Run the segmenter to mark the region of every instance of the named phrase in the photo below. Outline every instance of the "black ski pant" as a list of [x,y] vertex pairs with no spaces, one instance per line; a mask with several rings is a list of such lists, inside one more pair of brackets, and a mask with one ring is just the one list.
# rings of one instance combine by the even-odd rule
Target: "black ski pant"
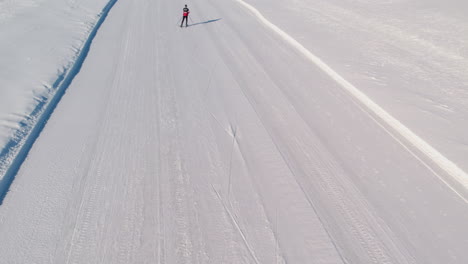
[[185,19],[186,27],[187,27],[188,20],[188,16],[183,16],[183,18],[180,26],[182,27],[184,22]]

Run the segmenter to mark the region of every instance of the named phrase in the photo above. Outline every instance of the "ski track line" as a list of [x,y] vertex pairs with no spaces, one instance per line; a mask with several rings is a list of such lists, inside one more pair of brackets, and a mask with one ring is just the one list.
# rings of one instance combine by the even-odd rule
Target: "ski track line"
[[[6,170],[3,176],[0,180],[0,204],[1,206],[17,174],[35,142],[40,135],[55,109],[68,88],[79,73],[90,50],[93,41],[98,31],[112,8],[118,0],[110,0],[104,7],[98,16],[99,18],[94,26],[75,60],[68,69],[64,69],[63,73],[59,74],[57,79],[52,86],[57,90],[44,105],[42,109],[35,109],[34,111],[42,112],[38,116],[35,123],[34,123],[29,131],[17,142],[24,143],[18,147],[19,150],[14,154],[10,164]],[[8,158],[8,153],[4,155]]]
[[[236,78],[235,79],[237,86],[241,92],[243,96],[247,101],[251,108],[255,113],[263,128],[268,135],[275,148],[277,149],[278,153],[290,172],[296,182],[305,196],[305,198],[317,217],[323,228],[326,234],[336,251],[339,257],[342,261],[342,263],[348,263],[343,256],[337,245],[333,239],[329,231],[326,227],[325,222],[318,213],[317,209],[313,203],[312,203],[310,198],[303,188],[303,186],[299,184],[295,173],[292,168],[290,164],[279,147],[270,131],[267,127],[257,109],[253,104],[250,96],[247,95],[244,89],[242,89],[243,86],[238,82]],[[226,68],[231,68],[227,65],[225,64]],[[285,260],[284,256],[282,256],[282,259]],[[235,74],[232,75],[235,76]]]
[[242,88],[242,87],[239,83],[238,86],[246,99],[256,114],[262,125],[278,152],[278,153],[286,166],[291,173],[296,183],[301,190],[305,198],[308,202],[318,219],[336,251],[343,263],[347,263],[338,246],[334,240],[330,232],[327,228],[324,220],[320,216],[316,207],[305,190],[303,186],[298,182],[297,177],[291,165],[287,160],[284,154],[279,147],[270,131],[265,124],[263,120],[258,112],[252,104],[251,99],[247,95]]
[[255,262],[256,264],[260,264],[260,262],[256,256],[244,233],[240,227],[237,221],[232,214],[232,212],[230,211],[221,197],[219,193],[216,189],[212,183],[211,186],[214,192],[215,192],[218,199],[221,203],[227,213],[232,221],[233,224],[238,231],[242,239],[252,258]]
[[[156,251],[158,252],[157,263],[162,264],[166,262],[166,234],[165,218],[164,214],[163,201],[162,186],[163,182],[161,178],[163,174],[162,163],[162,154],[161,145],[162,141],[161,136],[162,116],[161,103],[162,105],[161,94],[161,88],[157,85],[158,89],[153,93],[152,92],[154,102],[157,102],[157,113],[158,121],[156,126],[157,130],[157,141],[158,147],[157,151],[158,159],[157,157],[158,166],[157,170],[159,177],[155,177],[157,184],[157,189],[158,209],[157,213],[158,221],[158,233],[159,237]],[[161,58],[161,49],[160,45],[162,42],[159,38],[155,38],[154,41],[156,45],[154,45],[154,51],[152,63],[156,73],[159,74],[161,69],[160,64],[157,59]],[[161,25],[161,16],[157,16],[156,21],[155,25]],[[161,10],[161,0],[156,3],[157,10]],[[155,73],[152,77],[154,83],[157,84],[158,82]],[[160,32],[160,27],[155,28]]]
[[[229,169],[226,173],[229,179],[228,190],[228,200],[232,208],[231,202],[229,201],[231,185],[231,175],[233,155],[234,150],[237,140],[237,135],[236,135],[238,127],[233,128],[232,124],[229,124],[230,131],[224,127],[215,115],[207,108],[206,104],[202,104],[203,106],[203,110],[208,114],[215,120],[217,125],[224,131],[225,131],[227,135],[233,139],[232,143],[230,156],[229,161]],[[215,67],[219,63],[214,63],[210,70],[204,65],[197,61],[194,55],[192,55],[196,62],[200,67],[204,68],[205,71],[209,73],[208,85],[204,92],[201,91],[204,90],[200,88],[200,99],[204,99],[207,95],[207,93],[210,88]],[[262,209],[267,221],[270,223],[270,229],[271,233],[275,240],[275,243],[278,248],[279,242],[277,234],[273,230],[271,226],[271,221],[268,216],[266,212],[265,206],[261,198],[257,197],[262,207]],[[222,203],[225,210],[228,210],[223,202],[219,193],[214,187],[214,185],[205,179],[205,183],[211,185],[215,192],[219,201]],[[253,252],[249,252],[254,259],[255,260],[259,260],[254,256],[253,249],[249,249],[249,244],[247,243],[247,239],[243,237],[245,244],[249,251],[251,250]],[[281,258],[283,261],[283,263],[286,263],[285,259],[280,249],[279,255],[277,252],[276,256]],[[244,165],[246,166],[244,155],[240,151]],[[240,226],[235,227],[242,236],[243,234],[240,228]],[[235,221],[229,210],[228,214],[231,218],[231,221]],[[213,133],[213,126],[211,126],[211,132]],[[207,20],[204,17],[203,20]],[[255,183],[252,184],[256,185]]]
[[[432,161],[456,181],[466,190],[468,190],[468,174],[434,148],[404,125],[357,88],[310,51],[288,34],[265,18],[256,8],[242,0],[235,0],[254,14],[259,21],[276,33],[318,67],[347,91],[370,111],[378,117]],[[466,203],[468,203],[466,198],[439,175],[435,173],[438,178],[462,199]],[[414,156],[424,163],[414,152],[409,152]],[[409,148],[402,142],[397,141],[407,149]],[[385,128],[386,132],[392,135],[392,132]]]
[[[325,231],[336,251],[343,263],[348,263],[331,234],[327,227],[326,222],[318,213],[319,212],[316,206],[312,203],[312,199],[309,194],[305,189],[296,173],[293,165],[288,160],[276,140],[268,126],[264,121],[262,117],[252,102],[251,97],[245,91],[240,83],[236,84],[256,114],[260,122],[269,136],[278,153],[290,172],[294,180],[299,187],[305,198],[311,207]],[[345,224],[349,225],[359,242],[368,253],[369,256],[374,255],[369,252],[382,252],[382,248],[378,248],[378,242],[375,242],[375,234],[367,229],[363,223],[363,220],[353,216],[351,211],[343,203],[350,199],[339,197],[337,197],[339,204],[335,205],[344,213],[342,214],[350,215],[350,221],[345,223]],[[331,193],[335,196],[340,193],[339,188],[328,177],[321,180],[332,189]],[[380,254],[380,256],[373,256],[374,258],[379,258],[379,260],[373,262],[384,263],[390,263],[383,259],[387,257],[381,254]],[[294,110],[302,120],[303,119],[302,115],[298,113],[293,105]],[[327,166],[322,164],[321,168],[330,168]],[[278,87],[280,93],[284,93]],[[320,151],[316,151],[316,153],[320,153]],[[304,120],[303,120],[306,124],[308,123]]]

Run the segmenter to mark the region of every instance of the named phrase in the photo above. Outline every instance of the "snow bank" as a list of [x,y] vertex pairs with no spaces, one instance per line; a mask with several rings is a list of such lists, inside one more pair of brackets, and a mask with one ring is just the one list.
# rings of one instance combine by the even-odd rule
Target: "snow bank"
[[98,19],[101,11],[108,0],[84,0],[80,1],[72,0],[65,1],[58,0],[11,1],[0,1],[0,127],[0,175],[2,175],[24,134],[26,134],[35,120],[35,115],[54,93],[54,84],[74,60],[92,28]]

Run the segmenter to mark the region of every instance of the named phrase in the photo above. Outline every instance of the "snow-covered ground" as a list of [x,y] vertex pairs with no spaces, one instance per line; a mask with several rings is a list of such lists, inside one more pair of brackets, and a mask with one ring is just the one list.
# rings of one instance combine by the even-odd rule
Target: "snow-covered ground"
[[254,5],[269,19],[296,39],[308,49],[322,58],[337,71],[399,120],[466,171],[468,171],[468,13],[468,2],[461,0],[435,1],[427,0],[318,0],[314,1],[300,0],[248,0]]
[[0,0],[0,7],[0,165],[0,176],[4,173],[12,158],[18,150],[18,143],[30,130],[31,126],[50,97],[55,93],[57,86],[77,55],[103,8],[108,1],[103,0]]
[[[95,38],[81,70],[69,87],[24,161],[0,207],[0,255],[5,263],[432,263],[468,263],[468,196],[466,186],[468,122],[467,71],[468,26],[463,1],[369,1],[332,0],[328,1],[203,0],[187,3],[191,9],[192,27],[179,28],[177,22],[184,2],[152,0],[120,1],[113,8]],[[61,59],[69,62],[75,51]]]

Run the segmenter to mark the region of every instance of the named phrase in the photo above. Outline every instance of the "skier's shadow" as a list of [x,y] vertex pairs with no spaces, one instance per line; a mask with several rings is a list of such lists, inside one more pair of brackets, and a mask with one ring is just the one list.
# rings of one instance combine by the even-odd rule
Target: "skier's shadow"
[[218,21],[222,19],[223,18],[217,18],[219,19],[214,19],[202,22],[194,23],[195,24],[190,24],[189,27],[192,26],[200,25],[202,24],[206,24]]

